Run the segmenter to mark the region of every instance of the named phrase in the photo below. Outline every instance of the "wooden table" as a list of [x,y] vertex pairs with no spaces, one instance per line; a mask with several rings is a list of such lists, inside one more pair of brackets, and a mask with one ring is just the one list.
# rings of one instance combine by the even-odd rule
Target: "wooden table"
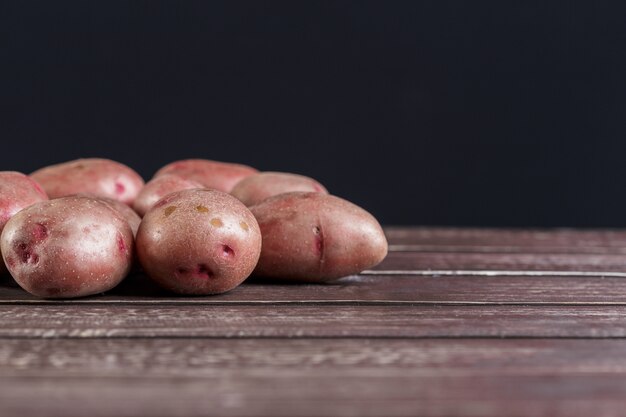
[[212,297],[182,298],[163,293],[142,276],[132,276],[110,294],[69,301],[40,301],[5,283],[0,288],[0,416],[191,416],[214,415],[237,416],[597,416],[626,414],[626,231],[533,231],[415,228],[386,228],[391,247],[388,258],[374,270],[327,285],[291,285],[248,282],[230,293]]

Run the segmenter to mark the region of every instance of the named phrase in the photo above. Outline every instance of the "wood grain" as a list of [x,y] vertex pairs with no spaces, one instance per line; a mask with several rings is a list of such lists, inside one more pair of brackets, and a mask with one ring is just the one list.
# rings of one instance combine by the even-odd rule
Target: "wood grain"
[[557,254],[497,253],[427,252],[390,252],[384,261],[372,270],[381,273],[390,270],[410,271],[415,270],[425,271],[432,270],[473,270],[518,271],[575,271],[598,272],[615,272],[626,273],[626,255],[606,254]]
[[446,252],[484,252],[505,253],[509,252],[528,253],[603,253],[626,254],[626,230],[588,230],[566,229],[499,229],[408,227],[386,227],[385,232],[392,251],[423,251]]
[[452,306],[414,305],[357,306],[269,305],[261,307],[255,305],[223,306],[202,305],[198,306],[175,305],[171,306],[92,306],[60,305],[34,306],[0,306],[0,338],[122,338],[126,337],[235,338],[444,338],[456,337],[492,338],[515,337],[555,338],[626,338],[626,307],[622,306],[468,306],[456,305]]
[[356,375],[393,374],[404,371],[427,377],[435,376],[581,374],[611,374],[620,375],[626,373],[626,364],[623,355],[626,350],[626,339],[448,339],[315,339],[149,339],[6,339],[0,345],[0,376],[5,377],[78,377],[91,376],[95,371],[99,377],[192,377],[197,378],[218,376],[242,369],[256,372],[283,372],[287,374],[306,368],[320,373],[346,370]]
[[95,416],[193,415],[258,416],[351,416],[443,416],[447,415],[482,416],[585,416],[591,414],[608,415],[626,405],[625,367],[623,361],[625,340],[313,340],[156,340],[132,340],[55,340],[11,341],[0,346],[0,415]]
[[289,378],[279,373],[249,376],[244,372],[234,372],[228,377],[167,379],[135,377],[113,378],[12,378],[0,394],[1,410],[6,416],[22,416],[29,415],[54,417],[111,416],[275,416],[279,417],[352,416],[434,416],[508,416],[585,417],[590,415],[619,416],[626,406],[626,386],[623,375],[590,374],[578,375],[489,376],[419,377],[408,373],[368,377],[332,372],[322,376],[305,368]]
[[0,283],[0,417],[9,416],[233,416],[611,416],[622,415],[626,401],[626,230],[524,230],[405,228],[386,227],[391,253],[378,268],[325,285],[293,285],[252,279],[228,294],[210,297],[177,297],[158,288],[141,274],[135,274],[110,293],[81,299],[56,301],[35,299],[6,280]]
[[115,290],[105,294],[71,300],[41,300],[16,287],[0,287],[0,305],[28,304],[79,305],[83,304],[104,305],[128,304],[143,305],[177,304],[182,305],[225,305],[256,304],[260,306],[267,304],[357,304],[361,305],[386,303],[393,304],[410,303],[423,304],[509,304],[626,305],[626,279],[617,277],[585,276],[502,276],[394,275],[384,276],[366,275],[345,278],[332,284],[320,285],[305,284],[301,285],[274,283],[270,285],[257,282],[247,283],[228,293],[217,296],[193,297],[181,297],[164,292],[151,283],[146,277],[134,276]]

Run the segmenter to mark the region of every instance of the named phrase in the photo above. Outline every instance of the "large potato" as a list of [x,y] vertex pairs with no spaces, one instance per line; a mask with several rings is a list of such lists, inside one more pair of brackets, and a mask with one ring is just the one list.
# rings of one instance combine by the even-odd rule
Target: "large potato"
[[383,230],[375,218],[365,210],[345,200],[334,196],[319,193],[293,192],[272,197],[250,208],[257,219],[263,238],[261,255],[255,271],[255,275],[307,282],[322,282],[357,273],[381,262],[387,254],[387,243]]
[[118,284],[130,271],[133,252],[133,235],[130,227],[120,214],[108,205],[96,199],[82,196],[73,196],[36,203],[20,211],[7,222],[0,238],[0,245],[4,260],[11,274],[18,284],[27,291],[37,296],[47,298],[65,298],[85,296],[109,290]]
[[102,197],[112,198],[126,204],[131,205],[144,184],[143,179],[131,168],[118,162],[106,159],[90,158],[71,161],[42,168],[32,173],[31,177],[40,183],[51,199],[82,193],[87,193]]
[[164,197],[145,214],[139,229],[136,242],[139,261],[147,274],[163,287],[172,291],[183,294],[215,294],[225,292],[237,286],[251,274],[257,262],[261,248],[261,235],[257,222],[252,214],[243,204],[233,197],[220,191],[204,189],[192,189],[175,192]]
[[247,206],[251,206],[257,204],[266,199],[275,195],[291,192],[319,192],[325,194],[329,194],[324,186],[312,178],[296,174],[277,172],[262,172],[245,178],[235,185],[231,192],[231,194],[240,200]]
[[152,179],[145,185],[133,203],[134,210],[142,216],[159,200],[165,196],[173,192],[187,189],[200,188],[205,188],[203,185],[195,181],[186,179],[173,174],[166,174]]
[[161,168],[155,173],[154,178],[167,174],[173,174],[189,180],[197,181],[205,187],[214,189],[226,192],[230,192],[236,183],[248,176],[258,172],[256,169],[245,165],[201,159],[189,159],[187,160],[175,161]]

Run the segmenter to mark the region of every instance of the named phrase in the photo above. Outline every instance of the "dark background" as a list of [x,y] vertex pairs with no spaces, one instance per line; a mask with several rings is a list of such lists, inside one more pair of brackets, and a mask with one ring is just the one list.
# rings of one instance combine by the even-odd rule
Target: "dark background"
[[324,2],[228,1],[208,2],[24,1],[0,2],[0,169],[29,172],[43,165],[86,156],[108,157],[129,164],[147,178],[160,166],[175,159],[197,157],[246,163],[263,170],[292,171],[316,177],[334,193],[363,205],[387,224],[515,226],[626,226],[626,8],[623,1],[434,1],[402,2],[340,1]]

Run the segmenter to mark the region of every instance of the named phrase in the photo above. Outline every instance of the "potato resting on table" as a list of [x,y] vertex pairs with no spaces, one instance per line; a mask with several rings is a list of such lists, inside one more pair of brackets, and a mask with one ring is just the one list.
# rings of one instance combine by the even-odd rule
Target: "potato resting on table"
[[164,288],[182,294],[216,294],[228,291],[236,287],[248,277],[257,263],[261,248],[261,234],[257,223],[251,212],[239,201],[230,195],[220,191],[205,189],[193,189],[175,192],[164,197],[146,213],[139,228],[136,242],[138,258],[145,272]]
[[31,177],[39,182],[50,198],[55,198],[83,193],[88,193],[117,200],[129,205],[132,203],[143,186],[144,182],[140,175],[129,167],[116,161],[98,158],[87,158],[62,163],[42,168],[32,173]]
[[322,282],[358,273],[379,263],[386,257],[388,245],[383,230],[375,218],[368,212],[352,203],[335,196],[311,192],[296,192],[281,194],[270,198],[250,208],[259,223],[263,239],[261,256],[254,272],[255,275],[306,282]]
[[0,245],[5,263],[16,282],[24,289],[34,295],[46,298],[67,298],[84,296],[104,292],[116,286],[130,271],[133,254],[133,234],[129,225],[120,213],[98,199],[82,196],[72,196],[37,203],[19,212],[8,221],[0,237]]

